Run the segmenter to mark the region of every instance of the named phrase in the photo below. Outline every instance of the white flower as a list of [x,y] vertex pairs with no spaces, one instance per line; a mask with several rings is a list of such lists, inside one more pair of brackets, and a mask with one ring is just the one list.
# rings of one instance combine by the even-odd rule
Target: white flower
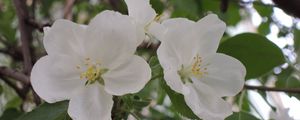
[[[143,32],[150,36],[150,37],[154,37],[157,39],[161,39],[162,35],[163,36],[165,28],[159,23],[158,24],[157,19],[159,19],[159,17],[156,17],[157,15],[155,11],[151,6],[149,2],[149,0],[125,0],[126,4],[127,4],[129,16],[135,19],[135,20],[138,24],[140,29],[145,29],[140,31]],[[145,36],[140,36],[142,39],[139,40],[142,40],[138,42],[138,44],[142,43],[143,40],[144,40]]]
[[157,52],[159,60],[164,70],[164,77],[168,85],[175,91],[184,95],[184,98],[187,104],[197,116],[206,120],[216,120],[223,119],[232,114],[231,105],[223,100],[222,97],[227,96],[235,96],[243,87],[246,70],[242,63],[232,57],[216,52],[218,46],[221,38],[225,30],[226,26],[216,15],[211,14],[196,22],[195,22],[182,18],[169,19],[162,23],[167,29],[167,30],[160,46]]
[[295,120],[293,118],[289,116],[288,111],[289,113],[289,109],[287,108],[282,108],[278,107],[276,110],[276,113],[272,111],[271,110],[270,116],[272,119],[277,120]]
[[68,111],[69,115],[75,120],[106,120],[111,119],[111,112],[113,104],[112,95],[123,95],[129,93],[135,93],[142,89],[151,77],[151,71],[149,66],[144,59],[134,54],[136,50],[136,44],[139,35],[134,21],[130,17],[111,11],[104,11],[96,16],[87,26],[80,25],[64,20],[57,20],[50,29],[47,30],[44,37],[44,45],[48,55],[39,59],[33,68],[31,76],[31,82],[34,89],[39,96],[49,103],[65,100],[70,100]]

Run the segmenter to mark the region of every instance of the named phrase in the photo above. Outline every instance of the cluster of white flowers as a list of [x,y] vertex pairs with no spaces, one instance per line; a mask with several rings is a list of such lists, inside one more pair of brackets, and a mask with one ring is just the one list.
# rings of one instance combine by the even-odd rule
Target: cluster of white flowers
[[59,20],[55,21],[51,28],[45,29],[44,46],[48,55],[43,57],[37,61],[33,68],[31,76],[31,82],[33,87],[37,94],[47,102],[52,103],[64,100],[70,100],[69,104],[68,113],[73,120],[107,120],[111,119],[111,112],[113,105],[112,95],[119,96],[131,93],[135,93],[142,90],[151,77],[151,69],[144,59],[134,54],[138,45],[145,39],[146,35],[150,35],[155,37],[161,41],[161,44],[157,51],[157,53],[160,63],[164,70],[164,78],[171,89],[184,95],[184,98],[187,104],[198,117],[207,120],[216,120],[223,119],[232,114],[231,105],[223,100],[222,97],[227,96],[234,96],[242,89],[246,71],[243,65],[237,60],[224,54],[216,53],[220,40],[225,30],[226,26],[216,15],[211,14],[196,22],[181,18],[168,19],[160,23],[156,21],[156,14],[149,3],[149,0],[125,0],[128,7],[129,15],[123,15],[117,12],[111,11],[104,11],[94,17],[88,25],[81,25],[65,20]]

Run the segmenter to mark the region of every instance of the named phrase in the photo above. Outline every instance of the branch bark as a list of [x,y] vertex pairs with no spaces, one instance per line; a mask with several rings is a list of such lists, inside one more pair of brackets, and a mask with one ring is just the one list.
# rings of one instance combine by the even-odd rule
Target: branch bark
[[12,69],[10,69],[6,67],[0,67],[0,75],[2,76],[6,76],[12,78],[21,82],[25,84],[26,85],[30,84],[30,82],[29,77],[22,73]]
[[6,78],[1,76],[0,79],[1,79],[9,86],[14,89],[17,94],[23,99],[26,99],[26,94],[28,90],[29,89],[24,89],[20,88],[15,84],[13,82]]
[[253,90],[267,91],[282,92],[294,93],[298,93],[299,95],[300,91],[300,88],[278,88],[270,87],[260,86],[256,86],[244,85],[244,89]]
[[72,20],[70,19],[72,19],[72,10],[75,0],[66,0],[64,11],[64,19]]
[[17,17],[18,15],[19,28],[21,35],[21,42],[23,55],[24,63],[24,73],[29,76],[32,68],[32,60],[30,50],[30,45],[32,38],[32,32],[33,30],[31,26],[25,23],[29,18],[29,14],[28,10],[26,6],[25,0],[13,0],[14,5],[16,9]]

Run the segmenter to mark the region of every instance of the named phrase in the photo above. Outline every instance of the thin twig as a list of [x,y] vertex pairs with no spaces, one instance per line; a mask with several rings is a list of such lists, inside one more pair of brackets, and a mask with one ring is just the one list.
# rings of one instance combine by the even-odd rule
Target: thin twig
[[66,19],[71,20],[72,18],[72,10],[75,0],[66,0],[65,3],[66,1],[64,11],[64,19]]
[[260,86],[256,86],[244,85],[244,89],[254,90],[267,91],[282,92],[294,93],[298,93],[299,95],[300,91],[300,88],[278,88],[270,87]]
[[22,73],[12,69],[5,67],[0,67],[0,75],[2,76],[6,76],[17,80],[27,85],[28,84],[30,83],[29,77]]
[[18,86],[8,79],[4,77],[1,76],[0,79],[4,81],[7,85],[14,89],[17,94],[19,94],[17,95],[21,97],[19,98],[25,99],[26,98],[26,94],[27,92],[23,90],[23,89],[18,87]]
[[30,25],[34,28],[38,30],[40,32],[44,32],[43,29],[45,27],[49,27],[52,25],[50,24],[51,23],[41,24],[37,22],[33,19],[29,19],[26,21],[28,25]]
[[17,13],[19,24],[19,28],[21,35],[21,40],[22,50],[24,61],[24,73],[28,75],[30,74],[32,67],[32,60],[30,50],[30,45],[32,38],[32,30],[33,30],[31,26],[25,23],[29,18],[29,13],[26,7],[26,1],[24,0],[13,0],[14,5],[16,9],[16,13]]
[[130,112],[132,111],[128,112],[137,120],[143,120],[134,112]]

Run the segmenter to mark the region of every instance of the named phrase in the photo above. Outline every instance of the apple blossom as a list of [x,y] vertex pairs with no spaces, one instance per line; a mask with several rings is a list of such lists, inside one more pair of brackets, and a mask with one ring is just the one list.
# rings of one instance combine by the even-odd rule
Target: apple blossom
[[70,100],[69,105],[68,112],[72,119],[77,120],[106,120],[111,119],[111,112],[113,105],[112,95],[122,95],[130,93],[135,93],[142,89],[151,77],[151,71],[149,66],[145,60],[138,56],[134,55],[136,49],[136,45],[140,35],[135,23],[132,18],[112,11],[104,11],[99,14],[86,26],[76,24],[66,20],[59,20],[55,21],[51,28],[46,29],[43,43],[48,55],[43,57],[37,61],[33,68],[31,75],[31,81],[33,88],[39,96],[49,103],[65,100]]
[[[163,26],[158,22],[157,21],[159,18],[156,13],[154,9],[151,6],[149,0],[125,0],[126,3],[128,8],[128,13],[130,17],[134,18],[137,23],[140,27],[144,29],[142,32],[143,32],[150,36],[151,37],[155,37],[156,39],[160,39],[163,35],[165,30],[164,26]],[[141,43],[143,39],[137,43],[139,44]],[[144,38],[146,37],[142,36],[140,36]]]
[[179,93],[183,94],[186,103],[197,116],[205,120],[219,120],[224,119],[231,114],[232,114],[231,105],[221,98],[225,96],[235,96],[243,87],[246,70],[242,63],[234,58],[221,53],[216,53],[220,40],[225,30],[226,26],[216,15],[211,14],[196,22],[183,18],[176,18],[167,20],[162,23],[167,29],[160,46],[157,51],[158,58],[164,70],[164,78],[171,89]]

